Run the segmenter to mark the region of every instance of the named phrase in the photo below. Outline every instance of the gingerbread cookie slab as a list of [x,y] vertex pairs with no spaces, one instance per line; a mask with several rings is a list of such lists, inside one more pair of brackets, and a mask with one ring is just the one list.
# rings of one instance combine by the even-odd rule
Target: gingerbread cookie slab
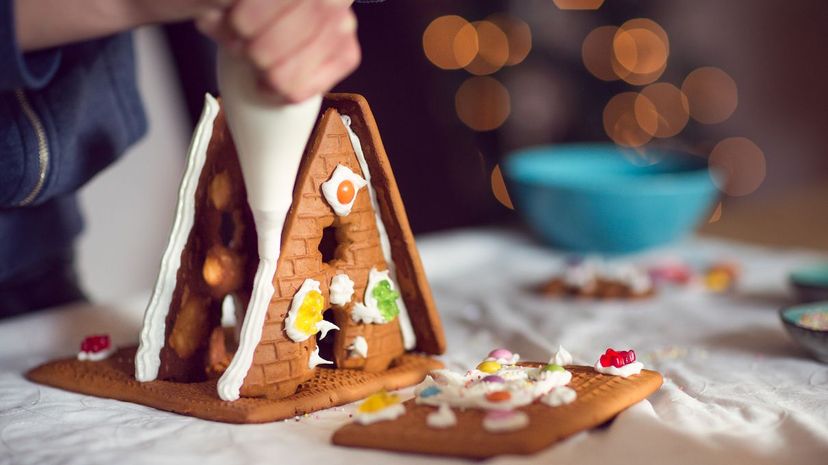
[[415,398],[400,405],[393,395],[382,393],[367,399],[357,410],[354,423],[342,427],[333,435],[333,442],[338,445],[424,454],[480,459],[506,454],[531,454],[571,435],[603,424],[628,407],[646,398],[662,385],[660,373],[641,369],[641,363],[634,361],[634,351],[614,351],[609,349],[593,367],[568,365],[564,367],[557,363],[567,358],[556,356],[549,364],[523,363],[491,357],[464,375],[438,369],[417,388]]
[[188,383],[180,383],[168,381],[138,382],[133,378],[135,347],[118,350],[114,355],[96,362],[82,361],[76,358],[53,361],[29,371],[25,376],[31,381],[79,393],[141,404],[159,409],[208,420],[232,423],[261,423],[281,420],[359,400],[381,389],[393,390],[416,384],[430,371],[442,367],[441,363],[427,356],[407,353],[395,361],[395,366],[382,372],[368,372],[360,370],[321,368],[291,396],[276,400],[261,398],[244,398],[231,402],[222,401],[215,394],[216,380]]

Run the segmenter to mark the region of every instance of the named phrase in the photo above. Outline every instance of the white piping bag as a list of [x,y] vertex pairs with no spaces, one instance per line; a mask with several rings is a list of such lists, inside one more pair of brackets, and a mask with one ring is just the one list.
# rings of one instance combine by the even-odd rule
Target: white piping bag
[[257,85],[257,76],[251,64],[243,58],[219,49],[218,66],[218,81],[225,117],[237,150],[249,202],[253,215],[258,238],[259,263],[249,304],[242,324],[239,346],[229,366],[218,382],[218,393],[221,399],[231,401],[239,398],[241,386],[252,363],[253,353],[261,338],[264,321],[274,289],[272,284],[280,252],[282,230],[293,199],[293,189],[301,159],[321,106],[321,94],[298,104],[274,104],[271,98],[262,94]]

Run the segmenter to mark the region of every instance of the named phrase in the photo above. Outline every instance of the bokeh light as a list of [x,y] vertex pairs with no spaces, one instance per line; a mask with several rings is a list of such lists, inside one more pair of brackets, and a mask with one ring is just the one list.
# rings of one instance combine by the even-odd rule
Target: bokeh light
[[666,69],[669,52],[669,39],[663,28],[654,21],[644,18],[637,18],[626,22],[616,30],[612,43],[612,53],[611,62],[614,73],[628,83],[635,85],[645,85],[656,81]]
[[682,90],[689,100],[690,116],[697,121],[707,124],[716,124],[724,121],[732,115],[738,105],[738,93],[735,81],[723,70],[713,67],[702,67],[693,71],[687,76],[682,85]]
[[469,78],[461,84],[455,95],[455,108],[458,116],[464,124],[477,131],[487,131],[495,129],[501,126],[509,116],[511,109],[510,96],[506,87],[494,78],[486,76],[477,76]]
[[522,62],[528,55],[532,47],[532,35],[530,26],[525,21],[505,13],[496,13],[485,19],[494,24],[506,35],[508,42],[508,56],[505,64],[508,66],[513,66]]
[[[761,149],[749,139],[742,137],[732,137],[723,140],[714,147],[708,160],[712,179],[720,190],[731,196],[743,196],[754,192],[762,183],[766,176],[766,162],[765,157]],[[719,171],[721,176],[714,175],[714,171]]]
[[604,0],[553,0],[553,2],[559,9],[564,10],[595,10],[599,8],[604,4]]
[[427,27],[423,34],[423,49],[426,56],[434,65],[442,69],[452,70],[462,68],[470,63],[478,53],[478,39],[476,29],[463,18],[455,15],[446,15],[434,19]]
[[[649,85],[641,91],[635,102],[635,115],[640,127],[653,136],[660,138],[672,137],[680,133],[688,123],[689,117],[689,107],[687,98],[680,89],[669,83],[662,82]],[[652,117],[655,117],[655,126],[653,122]]]
[[472,74],[480,76],[494,73],[501,69],[508,61],[510,54],[509,42],[505,32],[492,22],[483,20],[472,23],[477,35],[478,49],[477,53],[473,60],[465,66],[465,69]]
[[587,70],[597,78],[606,81],[612,81],[620,79],[613,67],[613,51],[612,53],[613,40],[618,29],[616,26],[601,26],[590,32],[586,37],[582,45],[582,59]]
[[[656,132],[658,124],[658,116],[654,105],[645,97],[635,92],[625,92],[614,96],[606,105],[603,112],[603,123],[605,132],[615,143],[624,147],[641,147],[652,139],[652,134]],[[637,117],[636,104],[638,105],[640,116]]]
[[491,176],[491,187],[494,197],[503,205],[508,208],[513,210],[514,207],[509,194],[499,165],[496,165],[492,171]]

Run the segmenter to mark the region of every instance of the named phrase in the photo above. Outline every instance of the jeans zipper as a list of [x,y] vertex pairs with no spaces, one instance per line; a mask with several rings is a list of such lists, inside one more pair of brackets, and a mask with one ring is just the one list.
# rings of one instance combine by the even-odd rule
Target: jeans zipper
[[18,89],[14,92],[24,114],[31,124],[35,132],[38,145],[38,151],[39,169],[37,182],[31,191],[18,205],[23,206],[31,204],[44,187],[50,158],[48,143],[44,127],[39,117],[33,108],[26,95],[22,89]]

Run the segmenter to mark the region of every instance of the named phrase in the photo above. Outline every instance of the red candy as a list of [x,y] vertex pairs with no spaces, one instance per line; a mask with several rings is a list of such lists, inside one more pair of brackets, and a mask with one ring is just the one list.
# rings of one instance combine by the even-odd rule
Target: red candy
[[109,336],[104,334],[105,335],[96,335],[88,336],[81,342],[80,349],[82,352],[93,353],[99,352],[108,349],[111,345]]
[[610,348],[608,348],[604,354],[600,356],[599,363],[600,361],[601,366],[606,367],[613,366],[617,368],[620,368],[628,364],[635,362],[636,358],[635,352],[633,350],[621,351],[616,351]]

